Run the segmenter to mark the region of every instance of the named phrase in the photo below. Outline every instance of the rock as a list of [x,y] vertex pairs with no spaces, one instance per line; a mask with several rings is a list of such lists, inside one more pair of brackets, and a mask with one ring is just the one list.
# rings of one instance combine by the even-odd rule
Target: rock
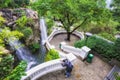
[[6,23],[8,27],[9,26],[13,26],[11,25],[15,24],[15,21],[10,22]]
[[38,19],[38,13],[37,12],[30,9],[26,9],[25,12],[26,10],[26,15],[28,18],[37,19]]
[[33,20],[31,24],[31,22],[26,25],[30,27],[31,27],[33,31],[33,35],[32,35],[28,38],[25,40],[26,45],[29,45],[36,42],[39,42],[40,38],[39,23],[38,13],[37,12],[32,10],[33,9],[21,8],[17,8],[15,9],[2,9],[0,10],[0,14],[4,19],[5,17],[6,23],[5,21],[4,25],[10,28],[12,29],[10,30],[15,30],[17,26],[16,24],[16,20],[17,20],[24,14],[28,17],[26,18],[31,18]]

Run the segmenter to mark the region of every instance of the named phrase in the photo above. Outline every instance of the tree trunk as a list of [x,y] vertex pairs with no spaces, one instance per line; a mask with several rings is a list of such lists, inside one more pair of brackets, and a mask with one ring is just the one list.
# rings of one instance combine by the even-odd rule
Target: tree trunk
[[67,32],[67,39],[65,40],[70,41],[70,37],[71,33],[69,32]]

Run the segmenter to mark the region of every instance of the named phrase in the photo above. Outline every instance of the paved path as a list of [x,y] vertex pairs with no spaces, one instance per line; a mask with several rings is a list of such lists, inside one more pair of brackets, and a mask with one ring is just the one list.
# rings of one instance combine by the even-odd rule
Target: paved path
[[107,75],[111,68],[111,66],[110,66],[106,63],[104,62],[99,58],[95,56],[92,63],[90,64],[86,62],[84,62],[78,59],[75,61],[74,68],[72,72],[72,76],[69,78],[65,78],[64,73],[64,71],[61,71],[53,72],[42,77],[37,80],[103,80],[106,75]]
[[[79,59],[76,60],[74,66],[74,68],[72,72],[72,76],[69,78],[65,78],[64,71],[65,70],[61,71],[53,72],[46,75],[38,79],[39,80],[103,80],[104,78],[108,73],[111,69],[112,67],[108,64],[106,63],[96,56],[93,58],[93,62],[90,64],[86,62],[84,62]],[[63,41],[65,41],[66,35],[64,34],[60,34],[62,35],[57,35],[49,42],[56,47],[56,49],[60,50],[59,47],[59,43]],[[71,41],[69,42],[65,42],[70,45],[74,45],[73,43],[77,40],[79,40],[79,38],[73,35],[72,34]]]

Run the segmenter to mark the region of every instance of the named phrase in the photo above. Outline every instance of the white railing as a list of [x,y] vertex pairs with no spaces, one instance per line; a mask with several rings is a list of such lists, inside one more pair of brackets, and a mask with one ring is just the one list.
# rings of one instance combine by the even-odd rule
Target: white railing
[[45,45],[48,51],[49,50],[53,48],[53,47],[47,40],[45,44]]
[[[54,29],[52,33],[49,35],[48,40],[48,41],[52,41],[51,40],[55,35],[63,33],[66,33],[66,31],[61,29]],[[84,33],[82,32],[74,31],[73,34],[77,36],[81,39],[84,39]]]
[[80,49],[79,48],[75,48],[75,47],[64,44],[61,43],[60,45],[62,46],[60,48],[64,51],[69,53],[73,53],[75,55],[79,57],[81,57],[82,61],[83,60],[87,57],[88,53],[91,49],[85,46]]
[[73,34],[81,38],[82,39],[84,39],[84,33],[83,32],[75,31],[74,30]]
[[[66,59],[64,58],[60,58],[62,59],[58,59],[46,62],[34,67],[25,73],[28,75],[22,77],[22,79],[20,80],[35,80],[46,74],[48,74],[48,73],[60,70],[65,69],[66,68],[61,65],[63,59]],[[72,54],[67,54],[66,57],[68,59],[73,63],[73,61],[77,58]]]

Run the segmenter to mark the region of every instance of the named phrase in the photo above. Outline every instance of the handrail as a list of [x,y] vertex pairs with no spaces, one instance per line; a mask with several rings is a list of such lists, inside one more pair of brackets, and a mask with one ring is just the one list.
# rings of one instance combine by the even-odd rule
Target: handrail
[[54,60],[43,63],[33,68],[26,72],[27,75],[22,78],[21,80],[34,80],[48,73],[52,72],[56,70],[64,69],[64,67],[62,67],[60,60],[61,59],[56,59],[58,60]]
[[53,60],[46,62],[34,67],[26,72],[27,75],[22,77],[22,79],[20,80],[37,80],[35,79],[39,78],[44,75],[48,73],[53,72],[59,70],[65,69],[66,68],[61,65],[61,61],[66,58],[68,58],[73,64],[73,61],[77,58],[72,54],[66,54],[66,57],[65,58],[61,58],[59,59]]
[[[50,40],[56,35],[62,33],[66,33],[66,31],[65,30],[57,29],[59,30],[54,29],[52,33],[48,36],[48,41],[52,41]],[[84,36],[82,32],[74,31],[73,34],[78,36],[79,38],[84,39]]]

